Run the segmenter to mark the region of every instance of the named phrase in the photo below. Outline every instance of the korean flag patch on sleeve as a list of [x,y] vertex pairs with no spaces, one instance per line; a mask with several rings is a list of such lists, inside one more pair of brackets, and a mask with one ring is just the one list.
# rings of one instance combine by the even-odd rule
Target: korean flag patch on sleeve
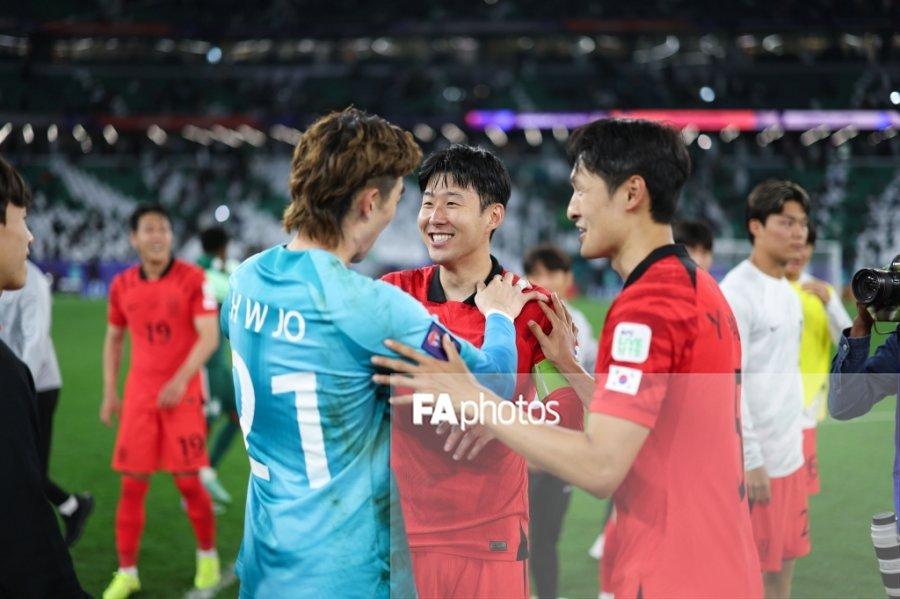
[[[442,346],[442,337],[448,333],[445,329],[435,322],[431,323],[421,347],[424,351],[433,357],[446,361],[448,358]],[[453,338],[452,339],[457,351],[460,351],[461,345],[457,339]]]
[[614,328],[611,355],[613,361],[639,364],[644,363],[649,356],[652,334],[651,328],[645,324],[629,322],[621,322]]
[[605,386],[607,390],[614,391],[631,395],[636,395],[640,387],[643,371],[637,369],[615,365],[611,365],[609,371]]

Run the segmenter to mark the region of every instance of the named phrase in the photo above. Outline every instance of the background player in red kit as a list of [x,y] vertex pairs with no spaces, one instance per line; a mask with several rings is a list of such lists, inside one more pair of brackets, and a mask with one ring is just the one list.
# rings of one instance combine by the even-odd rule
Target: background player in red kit
[[[410,410],[400,410],[393,419],[391,458],[401,497],[417,589],[421,597],[527,597],[528,470],[525,460],[500,443],[491,443],[492,435],[480,428],[465,434],[455,428],[445,440],[432,426],[413,425]],[[427,157],[420,170],[419,183],[423,195],[418,217],[419,230],[435,266],[388,274],[383,279],[410,293],[453,332],[480,347],[486,319],[474,304],[474,292],[496,276],[510,276],[490,253],[490,238],[503,220],[511,186],[508,172],[496,156],[481,148],[455,145]],[[538,398],[559,412],[561,426],[582,429],[583,405],[544,355],[528,323],[550,329],[540,302],[531,301],[515,320],[519,375],[513,400],[522,395],[528,402],[536,395],[532,375],[539,378]]]
[[[739,385],[740,343],[732,312],[713,279],[689,259],[685,249],[672,243],[671,223],[679,193],[690,171],[689,156],[677,131],[651,122],[603,120],[578,129],[571,139],[573,194],[567,212],[580,232],[582,257],[610,257],[612,267],[623,277],[626,286],[611,306],[600,341],[590,418],[585,433],[537,424],[484,421],[498,439],[539,466],[599,497],[613,496],[617,512],[618,551],[610,590],[617,597],[759,597],[762,593],[759,564],[753,542],[742,464]],[[415,389],[448,392],[455,405],[484,393],[486,402],[502,402],[467,374],[453,347],[444,340],[449,362],[417,357],[412,349],[389,343],[411,361],[380,359],[377,363],[398,373],[375,376],[377,380]],[[559,367],[582,397],[590,381],[574,359],[560,358]],[[412,401],[408,397],[391,400],[398,404]]]
[[[186,504],[187,513],[197,538],[198,552],[195,586],[201,589],[213,587],[219,580],[219,564],[215,549],[215,525],[211,501],[197,474],[201,467],[208,465],[202,386],[199,371],[218,344],[217,302],[206,286],[203,270],[172,257],[172,235],[169,218],[161,205],[140,206],[131,217],[131,240],[141,262],[116,276],[110,287],[107,332],[103,355],[104,373],[104,397],[100,413],[101,421],[111,426],[114,413],[121,413],[112,466],[123,475],[115,528],[119,567],[103,599],[116,599],[141,590],[136,567],[141,533],[144,525],[144,499],[149,486],[148,476],[159,470],[171,472]],[[131,337],[131,364],[125,387],[123,406],[118,398],[117,385],[125,329]]]

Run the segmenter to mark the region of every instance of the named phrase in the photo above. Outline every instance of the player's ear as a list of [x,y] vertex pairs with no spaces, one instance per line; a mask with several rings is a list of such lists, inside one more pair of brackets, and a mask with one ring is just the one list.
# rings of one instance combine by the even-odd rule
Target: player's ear
[[499,203],[494,203],[488,208],[489,216],[488,224],[491,231],[496,230],[502,223],[505,217],[505,207]]
[[381,200],[379,190],[375,187],[367,187],[359,192],[356,204],[360,215],[365,218],[369,217],[375,210]]
[[641,175],[631,175],[622,185],[623,191],[626,195],[625,202],[625,209],[630,212],[636,210],[642,203],[646,203],[648,211],[650,207],[650,199],[645,180]]
[[759,236],[760,233],[763,227],[763,223],[759,219],[753,218],[748,221],[748,228],[750,233],[755,237]]
[[129,235],[129,239],[131,247],[135,250],[139,249],[138,248],[137,244],[136,233],[135,231],[131,231]]

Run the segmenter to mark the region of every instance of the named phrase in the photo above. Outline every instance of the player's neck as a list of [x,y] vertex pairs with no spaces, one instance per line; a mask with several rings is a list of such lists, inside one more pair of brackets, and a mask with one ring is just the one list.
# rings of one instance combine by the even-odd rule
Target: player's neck
[[298,232],[290,242],[285,246],[289,251],[304,251],[312,249],[317,249],[326,251],[333,254],[337,257],[346,265],[350,263],[355,251],[343,242],[336,247],[329,247],[303,234]]
[[779,279],[785,278],[786,272],[786,265],[776,261],[770,256],[754,247],[749,258],[750,262],[759,270],[768,276]]
[[484,281],[490,273],[492,266],[489,247],[486,247],[449,263],[441,264],[439,270],[440,281],[448,300],[457,301],[463,301],[476,292],[477,283]]
[[167,267],[172,260],[171,256],[163,261],[141,261],[141,268],[147,279],[152,280],[159,279],[165,271]]
[[640,229],[640,234],[631,234],[615,255],[610,256],[610,264],[614,271],[618,273],[624,282],[626,281],[635,268],[652,252],[657,248],[674,243],[671,226],[654,223]]

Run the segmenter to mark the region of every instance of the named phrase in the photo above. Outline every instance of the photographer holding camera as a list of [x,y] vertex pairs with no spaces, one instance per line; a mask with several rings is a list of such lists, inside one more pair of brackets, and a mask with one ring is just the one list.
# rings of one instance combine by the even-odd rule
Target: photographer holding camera
[[[858,313],[851,328],[845,331],[838,346],[838,351],[832,363],[828,404],[830,415],[839,420],[848,420],[868,413],[873,405],[885,397],[896,393],[900,396],[900,326],[893,332],[870,358],[870,335],[875,321],[900,322],[900,254],[885,270],[863,269],[855,274],[851,286],[857,302]],[[900,513],[900,450],[896,451],[894,465],[894,496],[895,512]],[[895,441],[900,449],[900,437],[895,437]],[[900,410],[896,415],[900,426]],[[899,426],[895,435],[900,433]]]

